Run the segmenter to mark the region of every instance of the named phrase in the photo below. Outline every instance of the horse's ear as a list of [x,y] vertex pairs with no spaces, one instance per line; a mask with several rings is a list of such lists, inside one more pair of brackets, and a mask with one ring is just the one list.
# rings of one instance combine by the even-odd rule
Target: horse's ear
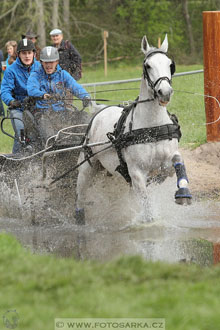
[[163,52],[167,53],[168,49],[168,38],[166,33],[165,38],[160,48],[159,49]]
[[150,48],[150,47],[147,40],[146,36],[144,36],[141,43],[141,48],[142,52],[146,55]]

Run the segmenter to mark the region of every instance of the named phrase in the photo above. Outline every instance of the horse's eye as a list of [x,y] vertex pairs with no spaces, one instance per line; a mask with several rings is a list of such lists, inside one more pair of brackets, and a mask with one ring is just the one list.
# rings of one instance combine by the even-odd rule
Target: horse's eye
[[146,68],[147,70],[151,68],[149,64],[146,64]]

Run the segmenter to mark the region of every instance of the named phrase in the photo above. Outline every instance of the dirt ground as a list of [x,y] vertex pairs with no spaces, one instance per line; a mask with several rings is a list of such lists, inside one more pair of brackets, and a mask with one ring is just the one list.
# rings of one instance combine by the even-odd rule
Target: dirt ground
[[193,150],[179,149],[184,159],[190,184],[189,186],[192,193],[196,198],[214,198],[220,201],[220,142],[209,142]]

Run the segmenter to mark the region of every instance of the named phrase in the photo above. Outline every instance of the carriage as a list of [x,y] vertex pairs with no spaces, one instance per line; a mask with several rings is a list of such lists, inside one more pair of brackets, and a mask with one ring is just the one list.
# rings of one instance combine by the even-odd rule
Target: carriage
[[[65,218],[71,217],[74,212],[74,207],[75,191],[77,176],[77,171],[72,171],[73,167],[77,164],[79,153],[79,149],[82,143],[86,127],[89,120],[89,115],[84,109],[80,110],[72,107],[59,114],[55,114],[51,112],[34,115],[29,99],[27,99],[23,116],[24,129],[19,140],[21,147],[21,152],[18,154],[4,154],[0,155],[0,188],[1,192],[0,196],[0,215],[7,217],[15,217],[24,218],[30,220],[34,223],[43,223],[47,213],[46,219],[51,218],[55,221],[60,221]],[[7,121],[11,121],[10,110],[8,108],[7,115],[1,119],[1,131],[12,139],[16,138],[5,129]],[[56,183],[49,184],[54,180],[62,175],[64,177]]]
[[[122,175],[142,201],[145,208],[149,208],[146,186],[156,179],[159,183],[176,172],[177,180],[177,190],[174,197],[177,204],[190,204],[192,198],[188,186],[188,180],[184,162],[178,150],[178,142],[181,136],[180,127],[176,117],[168,113],[166,106],[170,101],[173,91],[171,84],[173,75],[175,71],[175,63],[167,56],[168,44],[167,35],[160,48],[150,47],[145,35],[142,40],[141,47],[144,54],[143,71],[139,96],[129,107],[99,105],[92,101],[92,108],[93,116],[78,117],[74,119],[74,124],[60,129],[46,139],[43,150],[37,151],[35,154],[18,159],[9,158],[5,156],[1,156],[1,176],[6,174],[8,186],[13,187],[23,213],[27,212],[24,208],[24,204],[29,205],[28,209],[31,213],[32,222],[36,222],[36,209],[49,209],[55,218],[72,217],[75,213],[75,221],[79,224],[85,223],[84,203],[86,191],[91,184],[92,179],[100,167],[105,168],[110,175]],[[32,130],[29,135],[24,133],[24,149],[28,149],[28,139],[38,141],[37,136],[33,133],[35,124],[31,121]],[[26,196],[27,202],[22,202],[21,189],[26,190],[22,196]],[[28,171],[31,171],[31,185]],[[29,114],[26,119],[30,121],[31,115]],[[39,201],[39,196],[44,198]],[[83,113],[77,110],[76,113]]]

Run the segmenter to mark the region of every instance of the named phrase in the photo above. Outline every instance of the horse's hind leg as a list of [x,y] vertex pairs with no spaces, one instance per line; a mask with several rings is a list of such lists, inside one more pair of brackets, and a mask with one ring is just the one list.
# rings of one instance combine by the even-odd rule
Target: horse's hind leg
[[91,166],[88,162],[86,162],[80,166],[77,181],[77,189],[76,210],[75,216],[76,220],[76,224],[85,224],[84,204],[86,191],[89,186],[91,186],[92,180],[93,177],[96,172],[95,168]]
[[188,178],[186,173],[186,169],[182,158],[180,154],[178,153],[174,155],[173,159],[172,157],[173,166],[174,166],[177,178],[177,185],[178,189],[175,194],[175,199],[176,203],[183,205],[184,204],[191,204],[192,196],[189,190],[188,185]]

